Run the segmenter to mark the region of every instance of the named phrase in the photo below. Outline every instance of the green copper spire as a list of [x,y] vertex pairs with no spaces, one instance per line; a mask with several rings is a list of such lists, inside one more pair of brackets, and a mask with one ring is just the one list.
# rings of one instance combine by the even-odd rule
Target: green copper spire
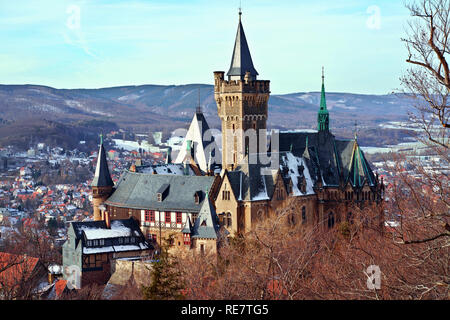
[[329,115],[326,104],[325,92],[324,79],[324,69],[322,66],[322,83],[321,96],[320,107],[318,115],[318,131],[328,131],[329,129]]

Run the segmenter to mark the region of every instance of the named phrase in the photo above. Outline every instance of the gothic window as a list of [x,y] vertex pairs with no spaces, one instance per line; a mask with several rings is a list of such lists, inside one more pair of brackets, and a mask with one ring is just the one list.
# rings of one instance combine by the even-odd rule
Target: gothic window
[[228,212],[227,215],[227,227],[231,227],[232,225],[232,220],[231,213]]
[[335,217],[333,212],[330,212],[328,215],[328,228],[330,229],[334,227],[335,221]]
[[291,212],[288,216],[288,224],[292,226],[296,225],[297,222],[294,212]]

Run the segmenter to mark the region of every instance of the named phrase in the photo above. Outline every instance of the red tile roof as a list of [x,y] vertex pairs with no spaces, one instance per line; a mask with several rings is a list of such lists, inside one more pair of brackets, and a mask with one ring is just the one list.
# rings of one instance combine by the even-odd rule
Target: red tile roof
[[32,276],[35,269],[40,259],[34,257],[30,257],[25,255],[18,255],[2,252],[0,252],[0,283],[10,286],[17,285],[17,279],[26,279]]
[[66,288],[67,286],[67,280],[65,280],[59,279],[55,284],[55,289],[56,297],[59,298]]

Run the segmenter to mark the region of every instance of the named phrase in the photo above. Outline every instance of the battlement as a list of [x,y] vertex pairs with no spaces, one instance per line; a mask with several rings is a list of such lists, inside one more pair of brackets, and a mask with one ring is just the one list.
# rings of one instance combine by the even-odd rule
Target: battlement
[[224,80],[224,72],[220,71],[221,72],[214,72],[215,82],[215,93],[229,93],[242,92],[247,93],[245,92],[252,93],[270,93],[270,80]]

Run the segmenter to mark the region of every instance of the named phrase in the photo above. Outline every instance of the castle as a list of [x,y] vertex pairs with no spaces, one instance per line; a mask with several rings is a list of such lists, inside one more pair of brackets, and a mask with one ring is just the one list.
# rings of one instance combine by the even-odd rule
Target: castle
[[247,233],[261,219],[284,210],[290,210],[289,222],[318,225],[323,228],[332,228],[342,221],[351,219],[353,206],[378,206],[383,200],[383,184],[373,172],[360,147],[356,137],[352,140],[337,140],[330,130],[330,116],[326,103],[324,76],[322,71],[321,98],[317,121],[317,131],[267,132],[268,104],[270,93],[270,80],[258,80],[258,73],[253,64],[239,11],[239,21],[230,68],[226,75],[223,71],[214,71],[214,95],[222,127],[222,149],[218,150],[214,140],[205,140],[204,133],[209,128],[201,110],[196,110],[181,151],[173,164],[169,159],[166,164],[155,166],[134,166],[124,172],[115,186],[110,177],[104,147],[100,145],[96,170],[92,185],[94,220],[116,220],[133,218],[138,224],[147,240],[157,245],[167,238],[174,249],[216,252],[219,243],[224,237]]

